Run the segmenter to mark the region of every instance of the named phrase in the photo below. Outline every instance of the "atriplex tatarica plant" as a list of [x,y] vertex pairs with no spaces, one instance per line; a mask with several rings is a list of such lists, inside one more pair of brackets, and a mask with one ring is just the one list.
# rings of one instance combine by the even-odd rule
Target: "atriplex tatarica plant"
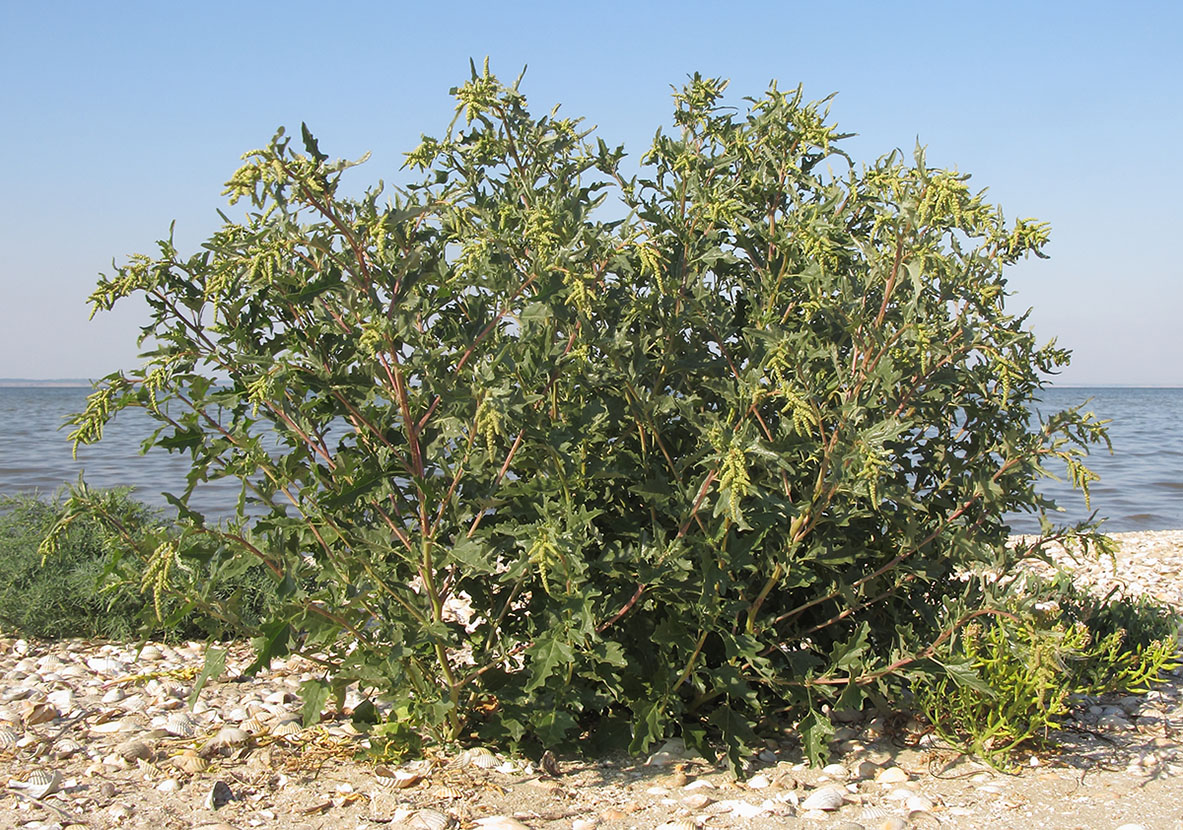
[[278,610],[256,633],[260,664],[289,651],[315,655],[325,673],[304,689],[310,718],[346,683],[392,702],[389,718],[434,740],[610,741],[623,735],[636,752],[672,732],[703,748],[721,743],[737,767],[761,728],[795,723],[812,758],[821,757],[830,731],[828,710],[891,700],[925,676],[971,678],[973,666],[938,659],[960,627],[1009,604],[1007,572],[1041,545],[1008,550],[1004,513],[1050,509],[1032,486],[1050,461],[1065,462],[1075,483],[1088,485],[1081,457],[1104,428],[1078,409],[1036,422],[1031,408],[1047,376],[1068,359],[1005,309],[1005,267],[1046,244],[1047,226],[1027,219],[1010,223],[958,174],[892,153],[865,167],[849,162],[825,106],[773,87],[739,111],[720,103],[725,83],[696,76],[675,97],[675,133],[659,132],[633,176],[623,172],[624,149],[593,142],[576,119],[532,115],[518,86],[504,87],[486,68],[454,91],[457,116],[440,138],[426,138],[405,160],[419,183],[347,198],[340,183],[351,162],[331,161],[305,127],[299,150],[282,130],[229,180],[229,198],[250,207],[189,256],[167,241],[103,279],[91,299],[96,311],[140,294],[152,309],[143,366],[105,377],[76,421],[75,441],[98,441],[105,423],[123,407],[144,407],[161,426],[144,444],[191,456],[190,486],[228,476],[243,482],[237,517],[217,524],[187,508],[188,491],[175,496],[179,530],[141,553],[143,585],[160,592],[188,562],[234,570],[259,561],[273,574]]

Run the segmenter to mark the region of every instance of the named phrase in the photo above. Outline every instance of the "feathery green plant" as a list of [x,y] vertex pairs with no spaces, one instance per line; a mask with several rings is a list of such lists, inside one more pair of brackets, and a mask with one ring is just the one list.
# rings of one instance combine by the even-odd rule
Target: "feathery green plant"
[[[626,172],[624,148],[593,141],[579,120],[531,113],[519,82],[506,87],[484,67],[456,90],[456,119],[405,157],[418,182],[348,198],[340,183],[355,162],[331,160],[305,126],[297,144],[282,130],[229,180],[227,195],[247,208],[190,255],[166,240],[102,280],[90,300],[99,312],[134,294],[151,308],[143,366],[106,376],[75,421],[75,441],[99,441],[105,421],[122,407],[145,407],[161,425],[145,445],[190,455],[189,487],[223,476],[242,482],[239,516],[217,526],[187,506],[189,491],[170,496],[181,512],[167,559],[261,563],[272,575],[276,607],[257,631],[260,664],[291,650],[318,654],[326,672],[306,686],[310,717],[330,690],[351,682],[391,699],[401,718],[440,742],[470,737],[556,745],[586,732],[627,735],[640,752],[673,730],[707,751],[719,740],[738,769],[762,725],[785,717],[798,722],[810,758],[821,758],[829,730],[825,704],[849,708],[899,695],[905,675],[983,608],[1005,606],[1002,584],[958,577],[984,567],[1007,573],[1024,554],[1008,549],[1005,512],[1047,510],[1033,483],[1061,461],[1083,488],[1086,447],[1106,440],[1103,425],[1078,408],[1031,426],[1030,411],[1047,377],[1069,358],[1005,308],[1005,267],[1045,246],[1048,226],[1030,219],[1010,222],[960,175],[893,152],[863,167],[850,162],[823,103],[772,87],[740,109],[723,104],[724,81],[695,76],[675,96],[674,133],[659,130],[636,175]],[[166,567],[156,546],[139,553],[158,570]]]

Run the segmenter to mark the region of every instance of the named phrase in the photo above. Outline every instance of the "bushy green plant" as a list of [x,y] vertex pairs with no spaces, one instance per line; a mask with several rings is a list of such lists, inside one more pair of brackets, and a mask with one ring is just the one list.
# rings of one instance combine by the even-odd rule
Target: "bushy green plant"
[[[143,597],[136,588],[117,589],[106,582],[106,528],[93,521],[78,522],[61,538],[61,555],[44,564],[39,548],[44,538],[61,518],[61,505],[32,496],[16,496],[0,499],[0,625],[9,633],[35,638],[86,637],[132,638],[139,628]],[[122,523],[135,533],[153,518],[148,510],[121,492],[112,494],[112,505]]]
[[624,149],[591,142],[577,119],[531,115],[519,86],[505,87],[485,68],[457,89],[455,121],[406,156],[417,183],[348,198],[340,186],[350,162],[331,161],[305,127],[301,153],[282,130],[229,180],[230,201],[250,204],[189,256],[167,241],[103,279],[91,299],[96,312],[136,294],[152,309],[143,366],[105,377],[76,421],[75,441],[98,441],[105,421],[125,406],[145,407],[161,424],[146,444],[191,456],[190,488],[213,477],[240,479],[244,507],[232,522],[214,526],[179,495],[181,534],[142,554],[148,574],[217,556],[263,564],[274,577],[277,609],[258,631],[259,663],[290,650],[318,653],[326,673],[305,686],[308,714],[346,682],[391,698],[402,719],[441,741],[470,736],[555,745],[584,733],[625,738],[637,752],[674,730],[705,750],[720,739],[737,768],[763,722],[796,720],[811,758],[821,757],[830,728],[822,704],[852,707],[899,692],[903,669],[924,659],[1001,590],[958,573],[1014,565],[1004,513],[1050,507],[1033,489],[1046,464],[1059,458],[1079,485],[1090,480],[1080,458],[1105,432],[1088,413],[1067,410],[1031,428],[1028,415],[1046,376],[1068,359],[1005,309],[1005,266],[1045,245],[1048,227],[1030,219],[1010,223],[958,174],[892,153],[862,168],[849,162],[823,105],[773,87],[740,110],[722,104],[723,82],[696,76],[675,97],[675,134],[659,131],[636,176],[623,172]]
[[1143,597],[1127,597],[1113,593],[1101,598],[1073,585],[1066,573],[1053,582],[1024,579],[1023,596],[1014,600],[1011,612],[1000,612],[961,628],[932,654],[944,672],[917,675],[913,690],[916,702],[939,735],[1000,767],[1010,764],[1014,749],[1046,738],[1069,711],[1071,697],[1109,692],[1143,692],[1167,670],[1178,667],[1178,613]]
[[[76,637],[127,640],[158,633],[171,637],[206,637],[223,630],[242,628],[202,614],[197,604],[177,598],[198,595],[191,583],[202,582],[207,592],[217,598],[218,613],[236,607],[249,623],[256,623],[270,593],[254,565],[252,571],[230,578],[206,568],[190,574],[190,580],[166,580],[167,592],[160,595],[160,617],[154,623],[148,613],[153,601],[145,598],[139,558],[123,555],[129,546],[146,546],[171,531],[157,512],[131,497],[129,489],[93,491],[81,486],[75,490],[70,504],[33,496],[0,497],[0,627],[12,634],[45,639]],[[49,537],[55,553],[45,557],[44,541]]]

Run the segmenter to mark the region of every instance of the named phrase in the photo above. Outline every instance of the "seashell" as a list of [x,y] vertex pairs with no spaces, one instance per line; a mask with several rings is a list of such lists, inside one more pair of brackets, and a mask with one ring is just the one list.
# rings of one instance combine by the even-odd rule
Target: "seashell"
[[382,787],[389,789],[406,789],[414,786],[423,780],[424,776],[419,773],[397,769],[393,770],[387,767],[381,766],[374,769],[376,782]]
[[833,811],[839,809],[845,801],[845,791],[836,787],[824,787],[813,791],[801,804],[802,809],[809,810]]
[[224,726],[206,743],[204,748],[210,750],[230,749],[248,744],[251,740],[251,734],[242,728],[230,726]]
[[191,716],[184,712],[174,712],[167,717],[164,723],[163,727],[168,734],[179,737],[191,738],[195,736],[197,732],[197,727]]
[[858,820],[863,823],[879,822],[887,818],[891,815],[889,811],[879,806],[867,806],[859,813]]
[[55,670],[63,665],[62,661],[55,655],[50,654],[44,656],[37,662],[38,670],[42,672],[47,672]]
[[170,699],[179,700],[184,699],[188,694],[186,686],[176,681],[169,679],[161,679],[151,683],[144,689],[159,699],[164,700]]
[[157,646],[149,644],[144,646],[140,651],[138,656],[141,661],[154,662],[163,658],[163,652]]
[[767,776],[761,775],[755,775],[748,779],[747,786],[752,789],[763,789],[771,786],[771,781]]
[[127,666],[121,662],[112,658],[106,657],[90,657],[85,660],[86,665],[91,671],[101,675],[121,675],[127,673]]
[[251,717],[250,713],[244,708],[240,706],[227,710],[223,715],[222,719],[227,722],[231,722],[240,723],[247,720]]
[[530,830],[529,826],[512,817],[500,815],[481,818],[477,819],[473,823],[484,830]]
[[100,702],[106,704],[110,704],[119,702],[123,700],[127,697],[126,693],[121,689],[116,687],[107,691],[102,697]]
[[926,813],[932,811],[935,806],[934,802],[926,796],[917,794],[906,799],[905,805],[910,812],[922,812]]
[[442,785],[433,789],[433,795],[437,798],[443,800],[456,800],[464,798],[467,794],[461,788],[450,785]]
[[265,720],[258,715],[254,715],[241,721],[240,722],[240,727],[250,733],[256,735],[264,734],[268,732],[269,728]]
[[886,819],[878,826],[878,830],[906,830],[909,821],[899,816],[891,816]]
[[19,737],[15,731],[6,727],[0,727],[0,751],[7,752],[14,752],[17,748]]
[[132,762],[138,759],[151,760],[154,754],[153,749],[147,744],[139,739],[133,738],[123,742],[116,746],[115,751],[118,755],[128,762]]
[[897,766],[883,768],[875,778],[876,783],[887,785],[902,783],[909,780],[909,774]]
[[234,796],[229,786],[223,781],[219,780],[214,783],[204,802],[207,809],[216,810],[233,800]]
[[655,830],[698,830],[699,825],[696,821],[690,818],[678,818],[659,825]]
[[18,786],[33,798],[43,798],[58,791],[62,780],[60,773],[56,770],[39,769],[33,772],[25,782],[20,782]]
[[474,766],[483,769],[492,769],[500,765],[501,761],[489,750],[483,747],[474,747],[466,752],[463,756],[466,764],[470,766]]
[[444,830],[450,826],[452,822],[449,816],[440,811],[428,808],[418,810],[407,819],[406,826],[414,830]]
[[711,804],[714,799],[704,793],[696,792],[682,798],[682,803],[686,806],[692,809],[702,809]]
[[64,738],[53,744],[53,756],[61,761],[69,758],[84,749],[83,745],[75,739],[69,738]]
[[547,749],[542,755],[540,761],[540,765],[542,769],[547,775],[557,778],[561,776],[562,772],[557,760],[553,752]]
[[909,799],[914,797],[918,794],[913,790],[906,787],[898,787],[893,789],[884,796],[886,801],[905,802]]
[[60,715],[59,711],[51,704],[43,701],[37,702],[25,701],[23,708],[24,709],[23,716],[26,725],[31,725],[48,722],[57,719]]
[[298,719],[287,719],[277,724],[272,730],[272,734],[280,738],[292,738],[300,734],[303,730],[302,721]]
[[73,692],[68,689],[57,689],[46,695],[46,701],[54,706],[61,712],[68,712],[73,708],[75,700]]
[[209,769],[210,764],[207,760],[203,758],[194,750],[184,750],[172,759],[173,766],[182,771],[191,774],[198,774]]

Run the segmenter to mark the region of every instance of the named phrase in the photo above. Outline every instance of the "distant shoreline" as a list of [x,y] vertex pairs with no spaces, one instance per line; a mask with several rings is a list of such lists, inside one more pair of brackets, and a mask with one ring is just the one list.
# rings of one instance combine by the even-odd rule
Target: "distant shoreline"
[[90,388],[94,385],[91,380],[78,378],[57,379],[0,378],[0,388]]

